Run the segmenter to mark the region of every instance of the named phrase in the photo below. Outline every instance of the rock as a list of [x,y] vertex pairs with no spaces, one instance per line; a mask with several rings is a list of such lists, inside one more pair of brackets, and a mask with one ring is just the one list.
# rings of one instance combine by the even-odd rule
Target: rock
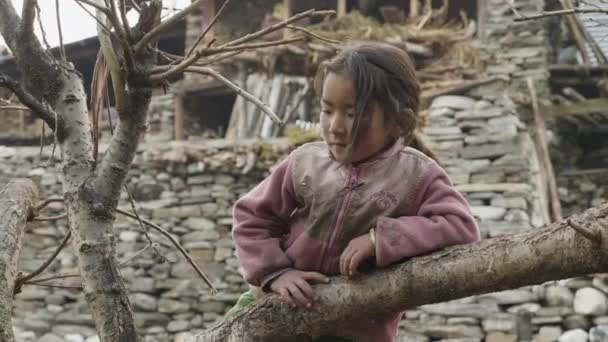
[[487,318],[482,321],[482,326],[485,332],[491,332],[497,331],[502,332],[510,332],[514,331],[515,325],[515,321],[511,318],[512,319],[506,318]]
[[534,338],[534,342],[554,342],[558,340],[562,333],[562,329],[560,327],[556,326],[541,326],[538,333]]
[[592,281],[592,285],[597,289],[603,292],[604,294],[608,294],[608,285],[606,276],[596,276],[598,277],[594,277]]
[[588,333],[581,329],[576,329],[574,330],[570,330],[565,332],[559,337],[558,342],[586,342],[588,339]]
[[64,337],[65,341],[70,342],[83,342],[85,341],[85,337],[81,336],[83,335],[75,334],[66,334]]
[[587,330],[588,330],[591,325],[590,321],[589,320],[586,316],[582,315],[570,315],[564,319],[563,325],[566,330],[580,329]]
[[187,321],[170,321],[167,327],[167,331],[174,333],[175,332],[185,331],[185,330],[189,329],[190,325],[191,324]]
[[100,340],[99,336],[95,335],[96,336],[92,336],[88,338],[87,338],[85,342],[100,342]]
[[155,312],[154,313],[140,312],[134,315],[137,327],[148,327],[158,325],[166,326],[170,320],[169,316],[164,314]]
[[586,287],[587,288],[578,289],[574,297],[574,312],[585,315],[593,315],[598,316],[606,314],[608,309],[606,301],[607,301],[606,295],[600,291],[594,288]]
[[158,302],[158,312],[163,313],[174,313],[187,312],[190,308],[190,304],[188,303],[167,299],[160,299]]
[[467,110],[473,108],[475,104],[475,100],[469,97],[464,96],[450,95],[440,96],[435,98],[432,102],[431,107],[432,109],[445,107],[454,109]]
[[568,288],[560,286],[550,286],[546,288],[545,299],[549,306],[571,306],[573,302],[574,298],[574,294]]
[[446,316],[458,316],[456,317],[465,316],[483,319],[489,316],[501,312],[497,304],[469,304],[453,303],[447,302],[449,303],[442,303],[419,306],[419,310],[427,313]]
[[212,241],[216,240],[220,238],[220,233],[214,230],[200,230],[185,235],[181,237],[182,242],[206,241]]
[[130,291],[135,292],[144,292],[151,293],[155,292],[155,288],[154,279],[152,278],[143,277],[134,278],[130,286]]
[[131,296],[131,301],[136,309],[144,311],[154,311],[157,309],[158,305],[156,301],[156,298],[150,295],[142,293],[136,293]]
[[530,220],[529,216],[526,211],[525,211],[521,209],[513,209],[508,211],[504,218],[505,221],[510,222],[529,222]]
[[510,305],[519,304],[536,301],[540,298],[529,290],[521,289],[516,289],[514,290],[509,290],[492,293],[478,296],[478,300],[482,302],[490,302],[495,303],[501,305]]
[[428,136],[432,139],[432,136],[445,135],[458,135],[462,133],[461,129],[459,127],[455,126],[448,127],[444,127],[430,126],[432,127],[428,127],[424,128],[424,134]]
[[505,207],[511,209],[520,209],[527,210],[527,202],[525,198],[519,197],[505,197],[501,196],[499,197],[493,198],[491,202],[491,206]]
[[182,332],[175,335],[173,342],[187,342],[187,341],[195,336],[194,334],[187,332]]
[[589,341],[592,342],[608,342],[608,326],[606,325],[601,325],[591,328],[589,331]]
[[430,338],[424,335],[407,332],[401,331],[397,334],[396,342],[429,342]]
[[40,342],[64,342],[64,340],[58,336],[51,333],[48,333],[44,335],[37,341]]
[[471,206],[471,208],[473,215],[483,221],[488,220],[499,220],[503,218],[506,213],[506,208],[487,206]]
[[464,147],[460,154],[463,158],[468,159],[473,159],[493,157],[497,157],[505,155],[512,153],[516,153],[518,147],[516,141],[504,141],[506,142],[495,144],[469,145]]
[[452,317],[447,319],[447,324],[452,325],[471,325],[475,326],[479,324],[479,319],[471,317]]
[[188,218],[182,222],[182,226],[186,227],[193,230],[212,230],[216,228],[216,224],[214,221],[207,219],[203,217],[190,217]]
[[492,331],[494,332],[490,332],[486,337],[485,342],[517,342],[517,336],[513,334],[508,334],[500,332],[498,332]]

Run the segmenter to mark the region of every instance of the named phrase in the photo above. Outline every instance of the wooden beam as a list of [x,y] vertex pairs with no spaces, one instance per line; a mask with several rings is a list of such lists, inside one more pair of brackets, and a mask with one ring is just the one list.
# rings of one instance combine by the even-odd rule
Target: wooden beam
[[577,102],[570,105],[558,105],[542,107],[538,110],[546,116],[558,118],[559,117],[575,115],[587,115],[591,113],[603,113],[608,114],[608,98],[595,98],[583,101]]
[[[216,0],[204,0],[202,3],[202,13],[201,30],[199,33],[203,32],[215,16],[217,7],[216,6]],[[215,36],[215,24],[205,36],[205,42],[211,41]]]
[[534,117],[536,134],[535,135],[537,142],[537,149],[539,153],[540,162],[546,174],[547,184],[550,196],[550,201],[553,217],[553,221],[558,221],[562,219],[562,211],[557,188],[557,184],[552,163],[551,163],[546,134],[546,128],[544,119],[540,113],[536,90],[532,78],[528,77],[527,79],[527,83],[532,101],[533,113]]
[[338,0],[337,3],[337,17],[340,18],[347,14],[347,0]]
[[176,94],[174,97],[174,120],[175,140],[184,140],[184,118],[185,114],[184,103],[184,99],[182,95]]
[[418,17],[420,14],[420,0],[409,0],[409,17],[413,19]]
[[283,0],[284,14],[284,19],[291,18],[289,17],[293,16],[293,0]]

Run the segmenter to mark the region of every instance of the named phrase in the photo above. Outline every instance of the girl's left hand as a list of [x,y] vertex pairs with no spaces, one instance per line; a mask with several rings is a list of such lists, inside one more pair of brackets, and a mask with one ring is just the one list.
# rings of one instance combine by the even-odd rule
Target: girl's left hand
[[375,256],[375,246],[371,240],[369,234],[364,234],[350,241],[340,258],[340,274],[347,276],[353,276],[357,274],[360,263],[370,257]]

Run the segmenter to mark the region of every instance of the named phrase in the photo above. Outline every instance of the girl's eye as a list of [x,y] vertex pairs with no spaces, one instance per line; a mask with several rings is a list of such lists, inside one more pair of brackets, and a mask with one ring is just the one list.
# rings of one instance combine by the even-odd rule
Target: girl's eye
[[355,113],[347,113],[347,117],[353,119],[355,117]]
[[321,113],[325,115],[330,115],[331,113],[331,111],[327,109],[323,109]]

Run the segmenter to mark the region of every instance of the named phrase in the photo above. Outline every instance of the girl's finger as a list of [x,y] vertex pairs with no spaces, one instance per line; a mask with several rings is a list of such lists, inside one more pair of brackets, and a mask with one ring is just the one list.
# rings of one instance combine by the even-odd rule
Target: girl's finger
[[302,278],[298,280],[297,279],[296,284],[304,295],[305,295],[309,302],[310,302],[316,301],[316,296],[313,289],[307,281]]
[[303,295],[298,286],[294,283],[292,283],[288,288],[289,291],[296,304],[299,306],[306,307],[310,307],[310,304],[306,297]]
[[359,265],[363,259],[364,255],[363,252],[359,251],[358,252],[354,254],[350,261],[348,268],[348,272],[349,276],[352,276],[356,274],[358,269]]
[[329,282],[329,278],[323,274],[316,272],[304,272],[303,271],[302,278],[306,280],[311,281],[322,283],[327,283]]
[[286,287],[281,287],[278,292],[281,298],[289,305],[293,307],[295,307],[295,304],[289,293],[289,292]]
[[345,276],[348,275],[348,269],[352,256],[355,252],[356,251],[351,248],[347,248],[342,255],[340,261],[340,273]]

